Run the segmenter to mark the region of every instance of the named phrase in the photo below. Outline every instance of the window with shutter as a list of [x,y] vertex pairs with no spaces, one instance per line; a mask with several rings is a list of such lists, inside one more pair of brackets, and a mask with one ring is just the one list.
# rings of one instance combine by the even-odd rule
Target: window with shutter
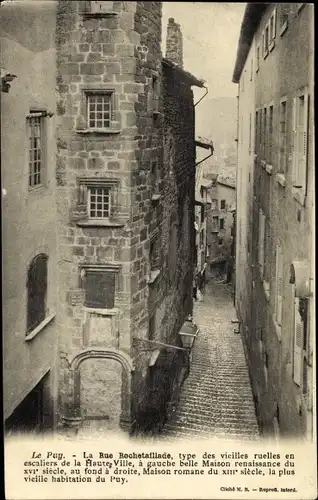
[[303,339],[304,327],[302,319],[299,310],[299,298],[295,297],[294,304],[294,337],[293,360],[293,379],[295,383],[299,386],[301,386],[302,374],[303,352]]
[[282,248],[279,246],[277,246],[276,253],[276,319],[277,323],[281,326],[282,322],[282,307],[283,285],[283,257]]
[[264,272],[264,251],[265,231],[265,216],[261,208],[259,211],[259,228],[258,249],[258,260],[260,268],[260,273],[262,278],[263,278]]
[[46,313],[47,276],[47,267],[48,257],[43,254],[38,254],[32,261],[28,269],[27,284],[27,334],[31,332],[35,328],[45,319]]
[[308,116],[308,95],[307,90],[298,94],[293,100],[293,140],[292,144],[293,174],[293,185],[295,188],[299,188],[305,191],[306,189],[307,165]]

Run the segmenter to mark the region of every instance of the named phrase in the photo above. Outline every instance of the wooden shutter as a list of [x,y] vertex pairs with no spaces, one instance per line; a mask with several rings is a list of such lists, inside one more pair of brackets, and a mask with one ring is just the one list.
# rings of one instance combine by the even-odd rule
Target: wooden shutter
[[276,35],[276,9],[274,9],[272,16],[273,14],[273,21],[271,37],[273,39],[275,39]]
[[292,117],[292,167],[293,185],[296,186],[299,184],[298,177],[298,165],[297,144],[297,98],[293,98]]
[[[304,100],[303,107],[304,105],[303,114],[303,121],[298,127],[298,161],[299,181],[302,188],[305,189],[306,185],[307,167],[307,151],[308,129],[308,94],[307,92],[302,96]],[[298,99],[300,100],[300,96]],[[298,105],[300,104],[298,101]]]
[[294,306],[294,336],[293,359],[293,379],[296,384],[300,386],[301,385],[302,373],[303,340],[304,328],[303,322],[301,316],[299,312],[299,299],[295,297]]
[[283,284],[283,259],[282,250],[280,246],[278,246],[276,252],[276,316],[277,322],[280,326],[282,322],[282,306]]
[[258,242],[259,248],[259,260],[261,276],[263,276],[264,266],[264,248],[265,228],[265,216],[260,208],[259,215],[259,244]]

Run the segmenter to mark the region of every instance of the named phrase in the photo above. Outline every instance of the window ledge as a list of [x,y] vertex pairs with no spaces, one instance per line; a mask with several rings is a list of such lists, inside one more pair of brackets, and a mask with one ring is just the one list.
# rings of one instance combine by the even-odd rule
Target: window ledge
[[273,166],[269,164],[266,164],[265,168],[267,173],[271,175],[272,174]]
[[257,74],[259,72],[259,68],[257,68],[256,71]]
[[121,131],[121,129],[104,128],[100,128],[98,129],[76,129],[76,132],[79,134],[96,134],[100,135],[115,134],[119,134]]
[[110,220],[100,219],[102,220],[96,219],[97,220],[91,219],[87,219],[89,220],[80,220],[76,221],[76,225],[80,227],[121,227],[125,226],[126,222],[127,221],[121,220]]
[[160,274],[162,272],[158,269],[156,270],[154,270],[150,272],[150,275],[148,279],[148,284],[153,284],[156,280]]
[[273,314],[273,321],[275,328],[276,334],[279,341],[280,343],[281,341],[281,327],[277,322],[275,317]]
[[269,282],[268,282],[264,280],[263,281],[263,287],[264,291],[267,301],[271,300],[270,299],[270,287]]
[[54,318],[56,314],[54,311],[53,313],[49,314],[40,324],[29,333],[26,335],[25,340],[25,341],[29,341],[31,340],[43,330]]
[[160,200],[161,196],[160,194],[153,194],[151,198],[152,201],[155,202]]
[[41,194],[46,190],[46,186],[45,184],[41,184],[33,187],[29,186],[28,189],[29,194],[32,195]]
[[103,18],[107,17],[116,16],[118,15],[118,12],[113,11],[103,12],[85,12],[85,11],[81,13],[83,17],[92,18]]
[[295,200],[303,206],[305,206],[306,195],[304,191],[300,188],[297,188],[293,187],[292,190],[292,194]]
[[276,181],[283,187],[287,186],[286,185],[286,179],[284,174],[282,173],[277,173],[275,177]]
[[282,26],[280,30],[280,36],[284,36],[283,35],[287,29],[288,27],[288,21],[286,20]]
[[274,49],[275,45],[275,40],[272,40],[272,41],[269,46],[269,50],[270,52]]
[[83,310],[90,313],[98,314],[102,316],[113,316],[118,315],[119,311],[119,309],[117,308],[108,308],[110,309],[104,308],[97,308],[85,306],[83,306]]

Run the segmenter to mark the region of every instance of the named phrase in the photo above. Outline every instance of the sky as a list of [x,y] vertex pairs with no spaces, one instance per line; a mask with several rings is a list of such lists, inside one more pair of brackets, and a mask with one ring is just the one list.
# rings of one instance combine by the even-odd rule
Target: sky
[[[191,72],[196,77],[205,80],[209,90],[209,97],[236,97],[238,89],[236,84],[232,83],[232,79],[241,24],[246,3],[206,2],[170,2],[163,2],[162,37],[162,51],[165,56],[165,46],[168,18],[173,17],[180,25],[183,36],[183,49],[184,69]],[[197,95],[202,94],[202,89],[195,91]]]

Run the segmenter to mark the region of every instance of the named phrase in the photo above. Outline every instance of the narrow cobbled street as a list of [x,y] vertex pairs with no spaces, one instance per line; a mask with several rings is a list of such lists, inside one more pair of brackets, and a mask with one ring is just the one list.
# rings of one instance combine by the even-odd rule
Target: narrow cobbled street
[[193,349],[190,373],[184,384],[178,406],[170,421],[166,425],[163,431],[163,439],[188,438],[224,438],[244,440],[259,439],[259,433],[255,413],[251,389],[241,336],[233,331],[238,326],[231,321],[236,317],[230,290],[230,286],[214,279],[206,284],[202,300],[195,303],[194,312],[194,319],[200,330]]

